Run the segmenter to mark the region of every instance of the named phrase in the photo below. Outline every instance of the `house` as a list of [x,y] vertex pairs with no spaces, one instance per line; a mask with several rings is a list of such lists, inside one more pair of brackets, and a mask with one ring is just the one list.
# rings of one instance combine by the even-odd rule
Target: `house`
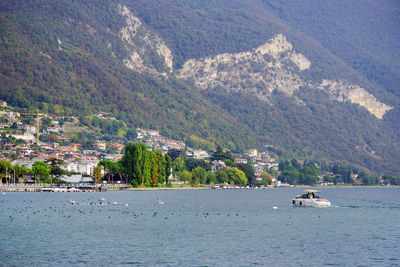
[[122,150],[125,146],[116,142],[111,142],[113,143],[110,143],[106,146],[112,150],[119,152],[123,151]]
[[66,165],[61,166],[61,168],[70,172],[74,172],[88,175],[92,175],[93,173],[94,168],[96,167],[99,162],[99,160],[69,160]]
[[144,138],[147,134],[146,130],[145,129],[137,128],[136,127],[137,137],[139,139],[140,139]]
[[59,140],[62,142],[69,142],[70,140],[70,138],[68,136],[62,135],[60,137],[59,135]]
[[193,158],[200,159],[208,158],[209,156],[209,155],[206,151],[202,150],[192,150],[193,154]]
[[250,149],[250,151],[249,149],[247,153],[246,151],[246,155],[252,158],[254,158],[258,156],[258,154],[257,149]]
[[214,173],[215,173],[224,168],[226,168],[226,166],[225,162],[219,160],[216,160],[212,161],[211,171]]
[[257,168],[257,170],[256,168],[254,172],[256,177],[260,177],[261,175],[264,171],[265,170],[261,169]]
[[23,126],[24,128],[25,133],[32,133],[32,134],[36,133],[36,126],[34,125],[25,125]]
[[151,137],[155,137],[160,136],[159,131],[155,130],[147,130],[147,134]]
[[242,163],[247,164],[248,160],[247,162],[247,159],[243,158],[234,158],[234,162],[237,163]]
[[85,150],[81,152],[84,154],[87,155],[100,155],[100,152],[96,150]]
[[94,145],[96,149],[102,150],[106,150],[106,143],[104,141],[100,141],[98,140],[94,142]]
[[51,127],[47,127],[47,132],[50,133],[59,133],[61,130],[61,128],[57,126],[53,126]]
[[180,149],[185,148],[186,145],[185,144],[183,141],[173,140],[166,140],[165,146],[166,145],[168,149]]

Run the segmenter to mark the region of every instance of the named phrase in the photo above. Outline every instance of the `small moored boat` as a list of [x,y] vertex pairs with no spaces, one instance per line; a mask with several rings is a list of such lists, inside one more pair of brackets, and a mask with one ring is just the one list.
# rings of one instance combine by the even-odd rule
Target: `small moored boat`
[[293,206],[304,207],[330,207],[331,205],[330,201],[319,196],[315,194],[321,192],[317,190],[304,190],[305,194],[299,195],[295,197],[292,201]]

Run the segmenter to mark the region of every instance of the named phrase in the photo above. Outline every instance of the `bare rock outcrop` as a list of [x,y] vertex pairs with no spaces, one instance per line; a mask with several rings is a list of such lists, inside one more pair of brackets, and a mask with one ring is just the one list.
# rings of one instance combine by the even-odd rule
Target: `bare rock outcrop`
[[323,80],[318,87],[319,89],[327,91],[333,99],[343,102],[345,101],[349,101],[352,103],[357,104],[366,109],[372,114],[378,118],[381,119],[387,111],[393,109],[393,107],[385,104],[376,99],[373,95],[369,93],[363,88],[345,81],[339,81]]
[[291,43],[289,43],[284,35],[278,34],[263,45],[250,51],[232,54],[228,53],[196,60],[197,59],[189,59],[178,72],[178,77],[193,82],[195,86],[203,89],[219,87],[223,87],[230,91],[239,91],[251,93],[263,100],[267,100],[274,90],[279,90],[290,95],[301,86],[306,84],[297,73],[310,67],[311,63],[306,57],[294,51]]
[[139,18],[135,17],[129,9],[126,6],[118,5],[118,12],[126,19],[126,26],[121,29],[119,35],[129,53],[129,57],[123,59],[123,63],[129,68],[138,72],[148,72],[153,74],[166,76],[166,74],[173,71],[173,57],[171,51],[160,37],[141,22]]

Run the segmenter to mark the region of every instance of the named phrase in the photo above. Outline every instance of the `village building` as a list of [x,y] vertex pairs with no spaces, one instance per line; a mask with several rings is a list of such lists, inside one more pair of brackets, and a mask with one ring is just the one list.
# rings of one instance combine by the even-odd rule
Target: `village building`
[[94,142],[94,145],[96,149],[103,150],[105,151],[107,147],[105,142],[104,141],[100,141],[98,140]]
[[248,160],[244,158],[234,158],[234,162],[236,163],[240,163],[247,164],[248,162]]
[[189,150],[187,154],[191,156],[196,159],[202,159],[209,158],[210,155],[205,151],[203,150]]
[[212,163],[211,170],[214,174],[215,173],[222,169],[227,167],[225,163],[225,162],[219,160],[215,160],[210,163]]
[[92,175],[95,167],[96,167],[99,162],[99,160],[69,160],[65,163],[67,164],[60,167],[66,171],[84,174],[88,175]]
[[46,131],[49,133],[59,133],[61,132],[61,128],[57,126],[50,126],[52,127],[47,127]]
[[59,141],[64,142],[69,142],[70,140],[70,138],[68,136],[62,135],[60,136],[59,137]]
[[123,151],[122,150],[125,146],[121,144],[116,142],[111,142],[113,143],[109,143],[107,146],[109,149],[119,152]]

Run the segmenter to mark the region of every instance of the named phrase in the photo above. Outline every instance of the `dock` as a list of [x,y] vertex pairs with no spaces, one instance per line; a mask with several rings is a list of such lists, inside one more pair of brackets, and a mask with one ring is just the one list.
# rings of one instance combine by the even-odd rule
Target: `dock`
[[132,186],[128,184],[93,184],[89,183],[67,184],[23,184],[17,183],[15,184],[0,184],[0,192],[103,192],[108,191],[108,187],[112,187],[114,191],[117,187],[120,190],[124,190]]

